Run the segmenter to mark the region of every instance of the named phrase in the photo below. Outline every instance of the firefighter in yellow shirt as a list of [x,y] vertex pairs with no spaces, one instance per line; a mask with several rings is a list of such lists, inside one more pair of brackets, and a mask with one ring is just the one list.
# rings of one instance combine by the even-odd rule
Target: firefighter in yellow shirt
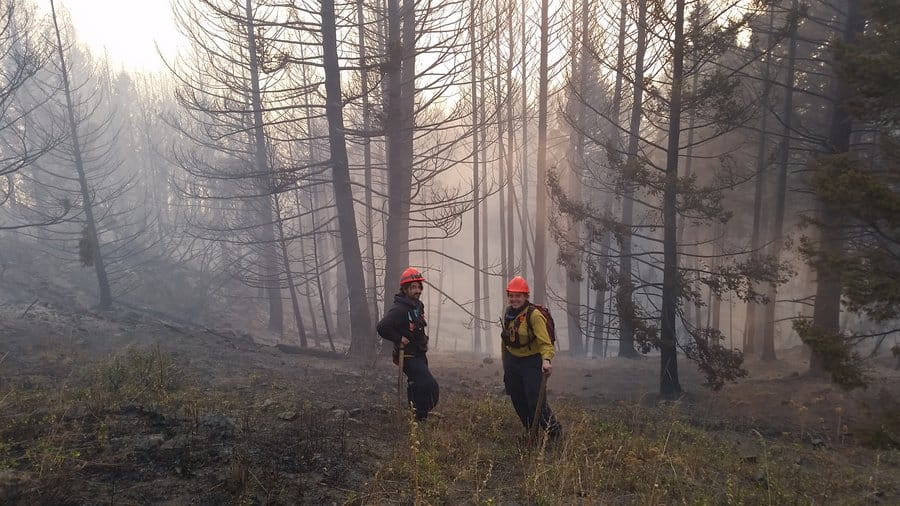
[[[542,375],[549,377],[552,372],[552,360],[554,356],[554,348],[547,326],[547,320],[543,313],[528,301],[529,288],[525,279],[516,275],[508,284],[507,290],[508,303],[502,323],[504,383],[506,391],[510,397],[516,412],[526,429],[531,428],[539,400]],[[547,402],[543,402],[539,423],[553,440],[562,434],[562,428],[555,418]]]

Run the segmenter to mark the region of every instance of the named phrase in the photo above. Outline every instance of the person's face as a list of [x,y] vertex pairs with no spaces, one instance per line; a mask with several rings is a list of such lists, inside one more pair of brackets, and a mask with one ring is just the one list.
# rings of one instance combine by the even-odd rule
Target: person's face
[[516,309],[520,309],[524,306],[527,301],[527,294],[521,293],[512,292],[508,292],[507,295],[509,304],[512,308]]
[[422,283],[418,282],[412,282],[404,285],[403,290],[406,296],[414,300],[419,300],[421,295],[423,291],[423,287]]

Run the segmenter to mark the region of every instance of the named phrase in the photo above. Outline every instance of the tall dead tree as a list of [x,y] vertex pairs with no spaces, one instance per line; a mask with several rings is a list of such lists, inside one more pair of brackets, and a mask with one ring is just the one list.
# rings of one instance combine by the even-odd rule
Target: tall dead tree
[[97,278],[100,296],[99,305],[100,309],[110,309],[112,305],[112,294],[99,238],[95,216],[91,189],[89,185],[83,162],[78,127],[75,115],[75,108],[69,78],[69,73],[55,6],[55,1],[51,0],[51,13],[55,34],[57,55],[58,55],[69,130],[69,138],[82,199],[82,207],[85,217],[85,227],[82,238],[82,261],[88,260],[93,265]]
[[[281,147],[271,131],[280,122],[274,119],[284,111],[285,98],[292,95],[296,83],[276,79],[284,70],[284,42],[277,37],[284,29],[276,26],[275,9],[267,3],[249,0],[206,0],[201,2],[173,1],[176,24],[190,44],[168,67],[175,84],[175,96],[180,107],[178,114],[167,115],[166,120],[179,134],[173,142],[171,157],[182,171],[175,184],[181,194],[191,199],[199,209],[188,217],[189,234],[200,240],[233,245],[245,261],[224,263],[223,268],[248,287],[257,289],[267,307],[267,329],[280,334],[283,330],[283,275],[288,267],[283,264],[275,222],[284,218],[274,212],[274,200],[298,180],[297,174],[276,174]],[[215,208],[216,213],[198,211],[205,208]],[[223,205],[209,205],[213,200]]]
[[[367,247],[367,257],[369,296],[373,316],[378,315],[377,276],[375,257],[374,224],[373,191],[373,168],[371,139],[369,135],[363,135],[363,152],[365,195],[365,224]],[[357,29],[362,107],[362,124],[364,132],[369,132],[372,127],[371,117],[372,113],[369,96],[370,92],[368,66],[368,51],[366,40],[364,0],[357,0]]]
[[262,196],[258,202],[259,221],[263,224],[261,231],[262,252],[264,273],[263,285],[266,291],[269,308],[268,330],[279,334],[283,332],[283,307],[281,291],[273,221],[272,196],[275,192],[267,157],[268,153],[263,117],[263,110],[260,85],[259,64],[254,13],[252,0],[245,0],[245,7],[250,79],[250,97],[252,112],[252,127],[254,142],[254,164],[260,192]]
[[[507,274],[503,280],[503,284],[516,271],[515,249],[514,215],[518,209],[516,205],[516,196],[514,184],[514,163],[515,143],[513,119],[513,85],[513,73],[515,48],[514,43],[515,38],[514,27],[515,2],[511,0],[507,3],[508,9],[507,35],[508,47],[508,52],[506,60],[506,124],[507,141],[505,185],[508,191],[508,205],[505,210],[506,222],[506,252],[507,264],[505,270]],[[524,6],[521,7],[524,12]]]
[[[614,154],[614,158],[618,160],[622,149],[622,137],[619,127],[621,116],[621,104],[623,95],[623,84],[625,73],[625,51],[627,24],[628,6],[628,0],[621,0],[619,13],[617,53],[616,62],[616,76],[615,80],[611,115],[611,126],[614,132],[610,148]],[[606,231],[600,238],[599,255],[596,280],[591,279],[595,287],[595,293],[594,315],[592,336],[596,345],[603,334],[603,329],[605,318],[607,287],[609,277],[612,273],[608,262],[612,234]],[[607,215],[611,214],[612,208],[612,196],[607,196],[608,200],[604,208]],[[604,357],[608,343],[605,337],[602,344]]]
[[481,321],[481,272],[482,266],[480,260],[480,228],[481,224],[480,215],[480,190],[479,157],[481,148],[479,137],[478,77],[477,72],[478,67],[476,31],[476,0],[470,0],[468,21],[469,22],[468,31],[470,42],[470,71],[471,86],[470,92],[472,127],[472,184],[473,194],[472,198],[473,218],[473,282],[474,336],[473,351],[477,353],[482,350],[481,335],[482,326]]
[[540,60],[538,80],[538,126],[536,208],[535,223],[534,266],[533,300],[539,304],[546,304],[547,273],[546,260],[547,195],[545,185],[547,173],[548,81],[549,26],[548,11],[548,0],[541,0],[540,37]]
[[410,217],[413,165],[413,148],[415,95],[416,29],[414,0],[395,0],[387,0],[388,38],[385,68],[385,77],[388,90],[386,101],[385,125],[387,144],[388,211],[385,241],[385,308],[390,304],[391,292],[388,287],[397,286],[401,272],[409,265]]
[[[499,150],[499,154],[496,167],[497,178],[500,183],[499,192],[499,205],[498,212],[500,247],[501,279],[505,281],[509,279],[507,240],[507,217],[510,213],[507,207],[507,191],[510,190],[507,171],[508,167],[508,154],[507,150],[511,145],[507,146],[504,138],[506,125],[504,119],[503,109],[504,101],[508,101],[502,94],[502,79],[503,73],[498,70],[495,76],[494,88],[495,113]],[[494,52],[495,66],[500,67],[502,61],[501,54],[501,45],[502,27],[500,5],[500,1],[494,1],[495,34],[496,38],[494,46]]]
[[348,164],[343,118],[340,72],[337,49],[336,23],[333,0],[321,0],[322,44],[326,94],[326,116],[328,121],[329,141],[331,157],[332,180],[338,216],[343,263],[349,288],[350,317],[352,340],[351,349],[354,355],[362,357],[370,355],[373,349],[375,341],[371,336],[372,325],[365,293],[364,277]]
[[[760,101],[760,114],[759,137],[757,147],[753,210],[753,221],[750,246],[752,259],[758,259],[761,243],[763,199],[768,165],[768,148],[767,150],[769,109],[770,95],[772,86],[770,77],[772,56],[770,46],[773,39],[772,33],[774,28],[774,9],[770,8],[768,18],[765,42],[762,47],[764,62],[762,90]],[[742,347],[744,354],[748,355],[755,352],[757,337],[757,314],[758,304],[750,300],[747,305]]]
[[[637,356],[634,344],[635,313],[633,297],[634,285],[632,278],[632,232],[626,229],[621,237],[617,294],[616,295],[618,309],[620,334],[618,356],[632,358]],[[644,71],[644,61],[647,39],[647,0],[639,0],[636,23],[637,32],[633,82],[633,94],[629,130],[629,135],[624,171],[632,171],[638,166],[638,151],[641,138],[641,129]],[[629,181],[629,175],[623,174],[625,188],[622,200],[622,226],[626,228],[632,226],[634,202],[634,183]]]
[[[569,140],[568,153],[568,193],[571,199],[580,199],[582,183],[581,173],[584,168],[584,148],[585,138],[583,128],[585,114],[583,105],[577,97],[585,97],[587,73],[590,17],[589,12],[589,1],[579,0],[573,0],[572,13],[572,40],[570,52],[571,68],[569,86],[573,89],[568,100],[566,116],[575,126]],[[567,221],[566,247],[561,250],[566,268],[566,310],[570,353],[574,356],[584,356],[587,348],[584,338],[585,334],[581,316],[581,284],[583,277],[580,252],[582,248],[579,223],[571,217]],[[576,27],[574,23],[577,18],[582,22]],[[580,16],[575,16],[576,11]]]
[[[783,126],[782,131],[782,139],[779,152],[777,180],[776,184],[774,221],[771,233],[771,248],[769,254],[777,258],[781,253],[784,242],[783,238],[788,180],[788,168],[790,159],[791,139],[793,132],[793,117],[795,113],[793,103],[796,74],[795,70],[797,46],[797,32],[799,23],[798,0],[793,0],[790,18],[790,27],[788,47],[785,92],[781,122]],[[775,360],[774,338],[775,332],[775,312],[777,292],[777,286],[771,282],[767,287],[766,293],[767,303],[765,307],[762,347],[762,359],[767,360]]]
[[[308,346],[306,330],[300,308],[300,304],[294,279],[294,275],[291,266],[291,261],[288,249],[282,220],[276,220],[278,236],[278,242],[281,249],[282,259],[285,270],[285,274],[291,302],[300,345],[304,348]],[[281,216],[281,210],[280,201],[277,196],[274,200],[276,215]]]
[[[519,250],[520,257],[519,274],[528,279],[529,273],[534,271],[533,261],[529,261],[528,253],[531,247],[532,236],[529,227],[529,187],[528,183],[529,165],[528,147],[531,142],[528,132],[529,113],[528,88],[528,64],[527,56],[528,52],[527,19],[527,4],[521,4],[521,11],[520,35],[521,49],[520,61],[521,75],[521,99],[522,133],[521,141],[522,159],[520,170],[521,195],[520,204],[520,215],[521,243]],[[531,271],[527,270],[530,264],[532,268]]]

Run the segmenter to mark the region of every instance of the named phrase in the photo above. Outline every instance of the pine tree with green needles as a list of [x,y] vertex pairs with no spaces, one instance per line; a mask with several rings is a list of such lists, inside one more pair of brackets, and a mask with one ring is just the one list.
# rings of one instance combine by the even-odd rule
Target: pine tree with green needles
[[875,354],[888,337],[900,331],[893,323],[900,317],[900,138],[900,44],[900,0],[868,0],[862,2],[861,18],[856,23],[858,34],[835,45],[835,76],[846,92],[838,107],[843,108],[854,123],[854,129],[871,138],[872,149],[864,151],[858,149],[824,155],[813,161],[812,189],[823,207],[841,218],[837,223],[817,217],[809,220],[823,231],[839,230],[843,245],[839,250],[830,249],[808,238],[803,239],[801,250],[813,267],[820,273],[830,273],[840,279],[841,301],[845,309],[872,323],[878,330],[857,332],[834,331],[804,320],[795,323],[795,328],[820,362],[821,370],[828,373],[837,384],[848,388],[864,386],[866,382],[856,344],[875,337]]

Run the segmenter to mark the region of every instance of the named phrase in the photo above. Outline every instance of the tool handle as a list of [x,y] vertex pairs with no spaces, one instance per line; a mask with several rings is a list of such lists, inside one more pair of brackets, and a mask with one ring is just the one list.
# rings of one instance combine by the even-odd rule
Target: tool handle
[[542,372],[542,376],[536,408],[530,429],[531,440],[535,442],[540,425],[542,410],[546,397],[546,391],[548,375]]
[[402,344],[399,350],[398,365],[397,388],[398,402],[401,407],[404,407],[404,404],[402,388],[402,380],[403,374],[405,353],[404,348]]

